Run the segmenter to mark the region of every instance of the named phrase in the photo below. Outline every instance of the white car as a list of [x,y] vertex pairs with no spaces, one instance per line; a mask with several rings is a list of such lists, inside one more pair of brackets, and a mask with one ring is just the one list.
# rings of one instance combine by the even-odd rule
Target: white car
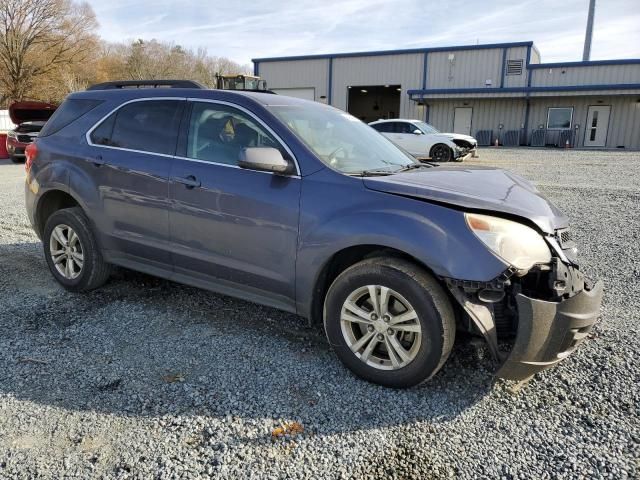
[[477,140],[471,136],[453,133],[442,133],[429,124],[418,120],[400,119],[391,119],[387,120],[377,120],[368,124],[418,159],[430,159],[437,162],[456,161],[462,161],[471,156],[477,157]]

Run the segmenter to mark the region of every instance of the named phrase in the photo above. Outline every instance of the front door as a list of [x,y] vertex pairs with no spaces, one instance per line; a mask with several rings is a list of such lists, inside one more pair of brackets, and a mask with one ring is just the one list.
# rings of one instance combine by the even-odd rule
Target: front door
[[471,135],[472,108],[468,107],[459,107],[454,109],[454,121],[453,132],[466,135]]
[[194,101],[170,173],[170,197],[172,205],[169,216],[170,236],[172,244],[174,270],[177,280],[293,311],[295,303],[295,272],[301,180],[298,175],[283,176],[240,168],[238,162],[240,150],[247,147],[274,147],[280,149],[286,159],[290,155],[277,138],[248,111],[222,103]]
[[589,106],[587,116],[585,130],[584,147],[604,147],[606,144],[611,106],[597,105],[599,106]]

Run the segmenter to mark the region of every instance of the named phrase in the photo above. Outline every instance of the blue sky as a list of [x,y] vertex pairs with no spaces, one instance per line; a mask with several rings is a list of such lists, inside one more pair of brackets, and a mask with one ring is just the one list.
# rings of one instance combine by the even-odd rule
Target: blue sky
[[[539,49],[545,62],[581,60],[587,12],[588,0],[469,0],[465,1],[401,0],[295,0],[291,1],[271,0],[182,0],[89,0],[100,24],[100,35],[111,42],[154,38],[194,48],[205,47],[210,55],[225,56],[244,64],[257,57],[442,46],[533,40]],[[591,59],[622,58],[640,58],[640,0],[597,0],[592,54]]]

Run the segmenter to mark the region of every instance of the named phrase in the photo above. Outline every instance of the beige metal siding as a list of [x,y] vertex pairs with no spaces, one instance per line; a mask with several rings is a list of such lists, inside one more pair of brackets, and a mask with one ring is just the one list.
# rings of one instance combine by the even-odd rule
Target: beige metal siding
[[403,54],[399,55],[392,55],[361,57],[337,58],[333,59],[333,72],[332,105],[343,110],[347,110],[348,86],[401,85],[400,100],[400,118],[419,118],[420,109],[415,102],[410,101],[406,92],[410,89],[417,89],[422,88],[423,54]]
[[[427,88],[464,88],[485,87],[486,80],[491,80],[493,87],[499,87],[502,73],[502,48],[490,49],[469,50],[448,52],[431,52],[428,56]],[[449,55],[455,55],[453,62],[449,61]]]
[[572,127],[579,125],[577,136],[577,147],[583,147],[584,130],[589,105],[611,105],[611,111],[606,144],[607,148],[616,148],[620,146],[631,149],[640,149],[640,104],[635,96],[603,96],[599,97],[559,97],[531,99],[530,120],[529,125],[531,130],[540,127],[546,128],[548,107],[574,107]]
[[460,107],[473,108],[471,134],[475,136],[478,130],[493,130],[494,136],[498,134],[500,124],[504,125],[503,132],[507,130],[521,129],[524,123],[525,109],[525,101],[521,99],[468,99],[466,100],[435,100],[429,101],[429,123],[444,132],[451,132],[453,127],[455,108]]
[[556,67],[536,69],[532,70],[532,86],[558,86],[581,85],[596,85],[621,83],[623,84],[640,83],[640,64],[629,64],[625,65],[604,65],[569,67]]
[[329,59],[315,59],[313,60],[285,61],[267,62],[259,63],[259,75],[266,80],[269,88],[279,89],[284,88],[315,88],[315,99],[321,102],[320,97],[328,95]]
[[[527,54],[527,47],[516,47],[507,49],[507,53],[506,60],[522,60],[523,62],[522,75],[507,75],[505,70],[504,87],[525,87],[527,84],[527,70],[526,66]],[[506,71],[506,64],[505,69]]]

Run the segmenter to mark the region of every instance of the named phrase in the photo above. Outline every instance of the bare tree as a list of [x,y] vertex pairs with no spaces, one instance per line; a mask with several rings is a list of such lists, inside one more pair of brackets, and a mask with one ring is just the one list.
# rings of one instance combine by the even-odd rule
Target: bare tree
[[42,76],[49,74],[62,67],[81,63],[96,49],[96,38],[93,33],[97,26],[94,13],[87,3],[76,3],[70,0],[0,0],[0,65],[5,73],[0,78],[0,87],[3,101],[24,99],[29,93],[40,96],[32,90]]

